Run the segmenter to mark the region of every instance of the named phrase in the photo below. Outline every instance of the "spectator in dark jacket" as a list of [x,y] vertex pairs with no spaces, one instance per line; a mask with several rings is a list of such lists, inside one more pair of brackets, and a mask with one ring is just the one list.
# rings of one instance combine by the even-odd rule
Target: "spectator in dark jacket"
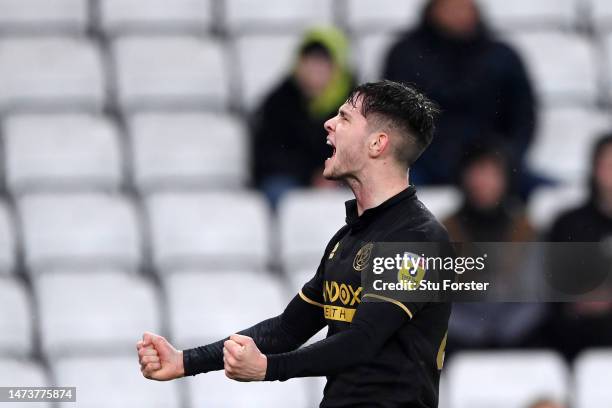
[[[550,232],[549,240],[555,242],[599,242],[612,240],[612,133],[601,138],[594,148],[590,181],[590,197],[584,205],[563,214],[556,220]],[[548,345],[556,348],[570,360],[587,347],[612,347],[612,300],[603,302],[562,303],[553,304],[550,323],[545,332],[549,338]]]
[[344,35],[338,30],[331,28],[319,28],[308,32],[299,48],[296,62],[293,70],[265,99],[254,115],[252,120],[253,148],[252,160],[255,185],[266,194],[274,207],[284,192],[296,187],[330,185],[322,177],[322,170],[325,159],[331,155],[331,149],[326,144],[326,132],[323,125],[328,118],[336,114],[338,108],[346,99],[354,84],[354,80],[347,66],[348,43]]
[[414,83],[440,105],[442,110],[433,143],[411,170],[411,181],[416,184],[443,184],[452,182],[454,170],[465,146],[480,135],[496,135],[496,142],[504,145],[512,167],[520,170],[523,166],[525,152],[533,136],[535,125],[535,104],[533,91],[522,61],[511,47],[495,39],[487,29],[473,0],[431,0],[425,6],[420,24],[401,38],[390,50],[385,63],[384,78]]

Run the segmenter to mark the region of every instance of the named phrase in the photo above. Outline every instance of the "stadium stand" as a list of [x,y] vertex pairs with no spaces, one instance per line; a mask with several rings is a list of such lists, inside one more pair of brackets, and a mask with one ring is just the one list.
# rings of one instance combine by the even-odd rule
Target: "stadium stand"
[[458,354],[448,363],[447,370],[449,405],[454,408],[482,408],[487,407],[508,408],[523,408],[538,398],[542,397],[565,400],[569,381],[569,371],[561,357],[553,353],[544,351],[536,352],[504,351],[506,352],[481,352],[477,353],[465,352]]
[[43,109],[49,110],[72,109],[101,110],[105,102],[105,82],[101,54],[95,44],[87,39],[76,37],[49,37],[0,38],[0,87],[3,91],[0,95],[0,111]]
[[229,82],[226,57],[226,52],[220,41],[210,38],[201,38],[190,36],[133,36],[118,37],[113,43],[113,52],[117,82],[118,101],[121,108],[130,111],[141,109],[157,109],[198,108],[220,109],[227,108],[229,101]]
[[359,70],[359,79],[363,82],[381,79],[384,61],[389,50],[396,38],[395,34],[381,32],[383,33],[373,33],[360,36],[355,43],[355,54],[354,64]]
[[364,0],[347,0],[346,23],[352,32],[378,32],[382,31],[393,32],[402,31],[407,27],[413,25],[418,19],[421,9],[425,2],[424,0],[413,0],[405,1],[383,0],[374,1]]
[[[137,361],[131,356],[109,356],[92,355],[85,357],[70,357],[59,359],[52,364],[52,371],[58,385],[70,384],[77,387],[77,403],[80,408],[105,408],[109,407],[124,408],[180,408],[181,383],[175,382],[160,383],[147,380],[139,373]],[[67,402],[58,404],[59,408],[67,408],[72,407],[76,404]],[[97,367],[93,371],[91,367]]]
[[[134,352],[136,340],[141,336],[143,331],[159,332],[161,328],[160,306],[156,289],[149,282],[138,276],[127,274],[115,269],[107,269],[96,272],[72,271],[41,275],[34,280],[34,287],[38,301],[42,347],[46,355],[52,358],[73,355],[81,355],[129,353]],[[66,292],[69,287],[70,295],[66,297]]]
[[88,193],[78,194],[39,194],[25,196],[19,200],[19,209],[24,237],[25,262],[30,272],[35,273],[61,267],[73,266],[77,267],[116,266],[134,271],[141,264],[141,238],[134,205],[123,196]]
[[14,272],[15,269],[17,248],[17,242],[15,226],[9,209],[4,201],[0,201],[0,277],[3,275],[8,275]]
[[612,5],[609,1],[605,0],[585,0],[588,9],[588,13],[589,17],[597,31],[601,32],[605,32],[609,31],[612,27]]
[[270,248],[269,225],[269,211],[263,198],[257,193],[239,191],[228,193],[217,192],[201,193],[157,193],[148,198],[146,204],[150,221],[154,264],[159,272],[164,273],[179,267],[198,266],[211,270],[237,268],[247,268],[255,270],[262,270],[266,267]]
[[460,192],[457,188],[448,186],[444,186],[440,187],[422,187],[417,190],[417,195],[419,199],[432,213],[440,222],[456,211],[462,203],[462,197]]
[[8,187],[14,195],[20,195],[26,192],[50,190],[60,190],[64,188],[87,190],[104,190],[109,191],[118,190],[122,181],[122,166],[120,142],[118,132],[114,124],[104,117],[83,114],[43,115],[29,115],[10,116],[4,122],[3,130],[6,159],[6,175]]
[[583,353],[577,358],[574,368],[574,379],[575,393],[573,399],[574,408],[582,408],[602,406],[608,406],[612,404],[612,390],[609,385],[610,367],[612,367],[612,350],[598,349],[594,349]]
[[540,0],[536,1],[526,0],[517,0],[509,2],[490,0],[478,0],[487,19],[491,21],[493,26],[499,29],[506,30],[537,29],[571,29],[577,27],[580,20],[581,0]]
[[587,192],[585,188],[576,186],[555,186],[538,188],[532,195],[527,207],[527,213],[530,221],[540,232],[547,232],[549,228],[557,217],[567,210],[582,203],[587,197]]
[[[28,357],[32,354],[33,348],[33,330],[35,322],[32,318],[32,306],[30,301],[29,294],[23,284],[12,278],[8,277],[0,277],[0,356],[15,357]],[[0,381],[4,386],[9,384],[5,384]]]
[[[3,368],[0,371],[0,385],[10,387],[42,387],[52,385],[45,370],[41,365],[34,361],[22,359],[6,358],[0,357],[0,366]],[[18,402],[18,406],[24,408],[53,408],[52,402]]]
[[246,131],[241,121],[236,117],[225,115],[183,113],[179,114],[143,113],[130,117],[128,124],[133,150],[134,177],[137,188],[143,192],[161,189],[217,188],[234,189],[239,188],[247,182],[248,144]]
[[100,0],[100,16],[102,29],[107,33],[114,35],[135,32],[204,32],[210,29],[213,23],[213,2],[209,0],[175,0],[170,2],[162,0]]
[[1,0],[0,5],[1,12],[0,17],[0,32],[15,33],[84,33],[89,24],[89,0]]

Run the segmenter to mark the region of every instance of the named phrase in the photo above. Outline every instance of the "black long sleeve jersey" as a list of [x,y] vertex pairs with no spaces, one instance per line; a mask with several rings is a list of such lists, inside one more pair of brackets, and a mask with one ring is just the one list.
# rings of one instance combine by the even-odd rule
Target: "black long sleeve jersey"
[[[359,407],[377,407],[428,408],[437,407],[439,378],[443,362],[449,316],[451,308],[449,303],[409,303],[362,293],[360,270],[367,261],[367,245],[372,242],[448,242],[447,232],[417,198],[415,187],[410,187],[358,217],[355,199],[346,202],[346,225],[339,230],[328,244],[315,275],[291,301],[282,314],[240,332],[253,338],[260,350],[266,355],[268,364],[265,380],[285,380],[296,377],[315,376],[328,376],[320,408]],[[184,351],[185,374],[190,375],[223,369],[223,341]],[[328,330],[326,339],[301,348],[306,341],[327,324]]]

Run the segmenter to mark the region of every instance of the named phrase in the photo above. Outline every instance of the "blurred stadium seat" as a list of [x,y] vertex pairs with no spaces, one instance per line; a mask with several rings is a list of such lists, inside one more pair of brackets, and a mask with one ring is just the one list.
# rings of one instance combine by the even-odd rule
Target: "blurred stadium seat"
[[610,370],[612,366],[612,349],[592,349],[581,354],[576,360],[574,364],[574,377],[575,393],[572,406],[576,408],[584,408],[612,406],[612,389],[610,386]]
[[606,92],[605,99],[608,103],[612,103],[612,32],[603,39],[604,46],[606,53],[605,63],[601,65],[603,65],[603,70],[605,71],[606,83]]
[[448,186],[441,186],[437,187],[421,187],[417,189],[417,196],[419,199],[440,222],[458,210],[462,203],[463,198],[460,192],[456,187]]
[[589,7],[589,16],[594,26],[598,31],[602,32],[609,31],[612,27],[612,3],[608,0],[584,0]]
[[158,270],[164,273],[170,270],[187,266],[197,266],[209,270],[239,268],[246,268],[254,270],[263,270],[267,263],[269,251],[269,210],[265,201],[258,193],[242,191],[229,193],[216,192],[204,193],[156,193],[147,200],[147,207],[151,225],[152,242],[154,262]]
[[236,48],[240,74],[240,78],[242,105],[247,111],[252,111],[271,90],[273,86],[280,82],[289,72],[293,63],[292,59],[296,56],[296,48],[300,39],[300,35],[277,35],[262,34],[256,35],[241,36],[236,41]]
[[100,0],[101,25],[105,32],[113,34],[131,32],[153,32],[157,31],[188,32],[202,32],[208,30],[213,23],[212,0],[175,0],[171,1],[161,0]]
[[4,201],[0,201],[0,276],[10,274],[14,271],[16,262],[17,244],[16,231],[14,221],[7,205]]
[[196,269],[186,269],[178,273],[174,273],[164,277],[163,281],[168,301],[168,307],[170,318],[170,332],[178,347],[189,348],[219,340],[266,319],[279,315],[292,297],[283,288],[278,278],[265,272],[244,271],[220,271]]
[[265,6],[257,0],[225,0],[225,27],[232,32],[257,31],[287,31],[299,33],[313,25],[332,23],[332,8],[333,0],[267,0]]
[[454,408],[525,408],[530,403],[539,398],[545,397],[561,400],[565,400],[569,383],[569,371],[561,357],[552,352],[542,351],[505,351],[503,352],[465,352],[455,355],[447,366],[448,394],[450,406]]
[[[52,370],[57,384],[62,386],[69,384],[77,387],[77,404],[79,408],[180,408],[181,383],[177,381],[163,383],[147,380],[141,375],[137,359],[133,356],[106,356],[92,355],[83,357],[64,358],[52,363]],[[66,408],[74,407],[75,403],[60,403],[57,407]],[[135,340],[133,344],[135,350]]]
[[[0,355],[15,357],[29,356],[33,350],[33,328],[34,322],[31,303],[30,302],[29,294],[23,285],[14,279],[7,277],[0,277]],[[4,383],[0,379],[0,383],[3,386],[9,385]],[[4,366],[0,365],[4,370]]]
[[25,33],[58,32],[66,33],[71,32],[84,32],[88,25],[88,0],[0,0],[0,32],[18,33],[27,32]]
[[311,402],[309,391],[308,382],[303,379],[292,379],[286,382],[253,382],[241,383],[227,379],[223,372],[213,372],[189,380],[189,400],[192,407],[237,408],[252,408],[256,407],[275,408],[285,408],[289,405],[293,408],[309,408],[314,406]]
[[137,269],[141,261],[141,240],[135,207],[124,196],[80,193],[82,194],[51,194],[29,195],[19,199],[19,210],[23,227],[25,250],[25,261],[31,273],[58,267],[77,266],[115,266],[131,270]]
[[166,114],[144,113],[131,117],[128,125],[133,147],[133,161],[135,182],[139,190],[146,191],[159,189],[200,188],[239,188],[247,182],[248,141],[245,127],[241,121],[235,117],[227,115],[199,114]]
[[395,31],[403,31],[417,22],[420,16],[425,0],[406,0],[402,1],[392,0],[379,0],[375,1],[367,0],[347,0],[346,18],[348,27],[354,32]]
[[[50,386],[51,384],[46,372],[42,366],[34,361],[10,358],[4,358],[0,357],[0,367],[3,367],[0,371],[0,385],[8,387],[39,387]],[[52,402],[22,402],[14,404],[21,408],[55,408]]]
[[118,132],[113,123],[103,117],[79,114],[63,115],[30,115],[10,116],[4,123],[3,129],[6,160],[6,176],[9,189],[14,195],[39,190],[56,190],[64,188],[74,188],[82,190],[117,190],[121,184],[122,174],[121,151]]
[[345,190],[337,191],[298,190],[290,192],[283,197],[279,205],[278,214],[279,223],[280,257],[284,270],[289,276],[295,270],[309,268],[314,272],[319,264],[326,246],[331,238],[344,224],[344,220],[346,215],[344,202],[352,198],[350,192]]
[[612,123],[612,119],[609,115],[599,111],[582,107],[558,107],[541,110],[539,128],[533,143],[530,147],[527,158],[529,167],[540,174],[563,182],[576,184],[586,182],[591,173],[591,152],[595,141],[605,132],[609,130]]
[[378,80],[383,77],[384,61],[390,49],[397,37],[394,33],[374,33],[360,36],[355,45],[355,59],[353,65],[359,68],[358,76],[361,82]]
[[0,110],[59,109],[77,109],[100,110],[105,102],[105,82],[101,54],[94,43],[83,38],[71,37],[49,37],[8,38],[4,37],[0,40]]
[[580,4],[583,0],[519,0],[507,1],[485,0],[478,0],[486,18],[490,20],[492,25],[496,28],[517,30],[526,28],[539,29],[545,28],[552,29],[569,29],[577,26],[579,19]]
[[43,351],[50,358],[64,356],[103,353],[134,353],[135,343],[144,331],[160,332],[161,327],[159,298],[154,287],[149,282],[138,276],[126,274],[119,270],[109,269],[95,272],[60,272],[41,275],[35,279],[34,286],[40,320],[40,331]]
[[529,33],[512,34],[507,39],[517,47],[527,66],[530,76],[541,99],[546,105],[555,104],[589,105],[593,106],[597,98],[598,79],[597,70],[597,62],[599,58],[593,44],[585,37],[575,34],[560,32],[535,32]]
[[202,108],[221,109],[226,108],[229,102],[229,86],[228,67],[226,59],[226,50],[218,39],[185,36],[125,36],[116,40],[113,44],[119,103],[123,109],[129,110],[159,108]]
[[556,218],[566,211],[582,204],[587,197],[587,192],[585,187],[571,186],[546,187],[542,187],[535,190],[531,196],[527,206],[527,214],[531,224],[535,226],[538,231],[547,232]]

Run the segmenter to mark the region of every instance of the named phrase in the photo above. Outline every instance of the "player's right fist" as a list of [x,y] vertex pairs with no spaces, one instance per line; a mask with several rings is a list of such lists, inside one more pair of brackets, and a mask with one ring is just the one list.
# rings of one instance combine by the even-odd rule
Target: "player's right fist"
[[164,337],[152,333],[144,332],[142,340],[137,342],[137,350],[142,373],[145,378],[160,381],[166,381],[182,377],[184,376],[183,356],[183,352],[175,349]]

